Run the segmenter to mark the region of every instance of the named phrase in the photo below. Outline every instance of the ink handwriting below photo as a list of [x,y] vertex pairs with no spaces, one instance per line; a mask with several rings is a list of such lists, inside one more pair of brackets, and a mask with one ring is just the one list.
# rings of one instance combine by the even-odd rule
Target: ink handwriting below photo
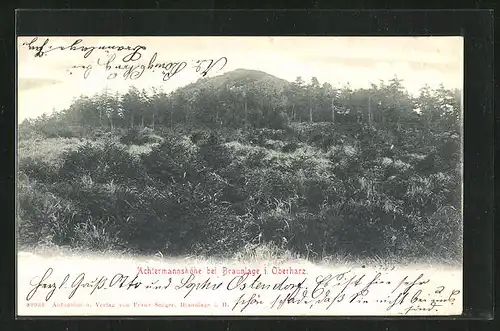
[[197,294],[204,298],[208,294],[221,291],[228,292],[231,299],[228,308],[234,311],[243,312],[253,308],[264,308],[278,311],[288,305],[300,305],[306,309],[319,308],[326,313],[332,307],[349,304],[368,305],[381,305],[387,311],[394,311],[405,316],[411,312],[438,312],[440,308],[453,305],[461,291],[444,285],[429,286],[431,280],[422,273],[417,276],[405,276],[397,279],[389,274],[384,275],[380,272],[370,274],[349,270],[341,273],[320,275],[313,277],[292,278],[285,276],[279,280],[268,280],[264,274],[255,275],[245,274],[223,279],[191,274],[176,278],[171,277],[152,280],[138,275],[127,275],[120,273],[110,276],[89,277],[83,272],[75,275],[67,274],[58,281],[54,280],[54,269],[50,267],[42,275],[31,278],[30,289],[25,298],[28,302],[33,299],[48,301],[60,291],[68,300],[79,294],[80,300],[84,295],[91,296],[100,290],[114,289],[126,291],[171,291],[180,292],[184,299]]

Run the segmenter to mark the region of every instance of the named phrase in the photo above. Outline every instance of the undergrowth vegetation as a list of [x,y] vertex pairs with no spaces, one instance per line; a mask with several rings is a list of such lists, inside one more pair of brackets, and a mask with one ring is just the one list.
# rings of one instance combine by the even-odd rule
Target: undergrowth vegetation
[[[150,142],[146,151],[137,154],[129,145],[103,138],[92,142],[73,140],[73,145],[57,157],[44,158],[43,147],[50,156],[52,146],[67,144],[66,138],[58,138],[59,142],[32,142],[31,148],[24,150],[20,159],[19,201],[20,237],[22,242],[33,245],[42,243],[102,250],[129,250],[150,253],[160,251],[170,254],[229,255],[252,249],[256,242],[265,243],[276,249],[310,258],[323,259],[330,255],[423,257],[435,255],[455,260],[461,252],[460,174],[457,167],[443,167],[453,161],[444,159],[445,155],[435,154],[433,164],[426,166],[427,156],[416,154],[413,148],[399,150],[389,155],[383,151],[387,141],[383,133],[358,131],[358,135],[369,134],[369,141],[343,134],[335,135],[336,127],[332,123],[322,141],[296,141],[303,135],[303,127],[292,127],[297,132],[288,136],[283,130],[255,130],[246,134],[255,136],[257,143],[242,143],[211,130],[185,135],[172,130],[162,133],[161,142]],[[439,139],[434,143],[439,149]]]
[[323,261],[337,257],[386,259],[390,258],[460,260],[462,251],[461,185],[462,180],[459,132],[453,128],[428,124],[425,118],[394,127],[350,120],[325,122],[309,122],[291,121],[280,128],[213,126],[183,123],[169,125],[121,127],[97,127],[91,130],[65,128],[58,134],[52,120],[20,130],[18,149],[18,218],[20,243],[26,246],[49,245],[104,251],[126,251],[150,254],[159,251],[166,255],[187,255],[232,257],[241,255],[272,259],[280,256],[299,257]]

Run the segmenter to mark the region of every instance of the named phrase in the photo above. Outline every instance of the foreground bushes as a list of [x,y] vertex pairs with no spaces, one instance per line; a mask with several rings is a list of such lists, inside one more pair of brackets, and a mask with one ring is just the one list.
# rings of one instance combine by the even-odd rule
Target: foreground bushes
[[131,158],[126,147],[112,142],[106,142],[98,144],[88,142],[80,146],[77,150],[68,152],[63,157],[63,163],[59,171],[59,176],[66,180],[75,180],[84,179],[89,177],[100,183],[112,180],[120,182],[135,181],[142,177],[142,167],[135,159]]
[[[31,159],[20,159],[20,170],[24,174],[19,187],[20,240],[26,244],[47,243],[99,249],[126,249],[144,252],[161,251],[168,254],[234,255],[238,251],[249,249],[258,239],[268,247],[317,259],[340,253],[362,257],[379,256],[398,256],[459,258],[461,253],[461,225],[459,172],[449,164],[458,158],[450,149],[441,147],[446,152],[432,151],[422,156],[413,150],[392,149],[393,142],[387,134],[358,127],[357,136],[337,130],[334,124],[325,124],[329,128],[302,125],[297,128],[282,130],[260,129],[234,132],[232,139],[228,131],[163,132],[158,140],[154,132],[132,130],[122,136],[122,143],[106,138],[68,150],[57,163]],[[151,144],[151,150],[138,156],[131,154],[127,144]],[[432,154],[435,162],[425,168],[421,163]],[[436,139],[450,145],[450,137]],[[327,129],[332,131],[321,136],[317,134]]]

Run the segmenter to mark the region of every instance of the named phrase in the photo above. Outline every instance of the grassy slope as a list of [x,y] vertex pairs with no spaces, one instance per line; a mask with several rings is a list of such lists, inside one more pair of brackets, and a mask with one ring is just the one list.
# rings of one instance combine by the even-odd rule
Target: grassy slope
[[[338,135],[330,148],[325,151],[306,143],[297,142],[293,152],[282,152],[283,147],[293,142],[295,135],[265,139],[256,144],[250,143],[249,137],[241,137],[233,133],[224,145],[231,153],[235,161],[247,162],[253,155],[260,154],[259,159],[269,170],[278,164],[283,167],[297,168],[298,161],[303,172],[309,172],[303,176],[320,176],[328,172],[328,160],[332,155],[339,152],[343,155],[354,155],[359,152],[353,133],[345,132]],[[84,144],[90,141],[93,145],[109,145],[109,139],[43,138],[31,138],[19,141],[18,147],[19,165],[30,164],[34,161],[42,162],[52,168],[57,170],[61,165],[64,153],[68,151],[74,151]],[[67,203],[66,208],[70,208],[73,202],[65,200],[64,196],[52,195],[48,192],[40,191],[39,180],[33,175],[21,177],[20,184],[21,199],[27,200],[38,208],[45,211],[41,216],[50,219],[60,227],[65,222],[57,219],[59,217],[68,217],[59,207]],[[256,258],[260,259],[293,258],[318,258],[318,252],[303,252],[293,253],[287,249],[275,244],[269,244],[260,247],[258,251],[251,251],[243,245],[233,256],[238,259]],[[94,227],[80,229],[98,238],[88,237],[88,248],[94,248],[96,239],[105,237],[99,248],[105,251],[112,249],[127,251],[127,246],[114,246],[112,230],[105,227],[98,228]],[[132,158],[149,154],[158,143],[151,143],[138,145],[134,144],[124,145]],[[47,234],[41,233],[41,237],[30,244],[22,242],[24,244],[50,247],[54,247],[54,234],[50,230]],[[323,260],[343,261],[357,259],[348,253],[339,252],[338,254],[320,254]],[[24,210],[21,214],[20,225],[29,223],[33,212]],[[293,130],[316,130],[321,130],[321,124],[310,126],[302,124],[296,126]],[[273,216],[277,213],[286,216],[286,210],[278,203],[269,215]],[[437,254],[429,258],[442,261],[447,259]],[[399,160],[399,167],[412,166]],[[395,255],[392,257],[404,262],[404,257]],[[375,261],[381,259],[376,256],[370,256],[370,260]],[[63,245],[70,247],[75,245],[70,241]],[[118,141],[118,136],[114,136],[111,140]],[[422,157],[415,155],[415,162]],[[380,158],[382,166],[386,158]],[[311,136],[311,132],[306,132],[305,136]],[[406,258],[410,263],[413,258]],[[93,183],[86,183],[92,187]]]

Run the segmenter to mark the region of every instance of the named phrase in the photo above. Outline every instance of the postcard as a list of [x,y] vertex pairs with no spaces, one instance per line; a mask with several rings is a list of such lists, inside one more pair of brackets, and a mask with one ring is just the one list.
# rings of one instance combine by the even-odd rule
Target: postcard
[[17,129],[16,160],[17,316],[438,316],[462,314],[463,173],[463,37],[131,37],[29,36],[17,40]]

